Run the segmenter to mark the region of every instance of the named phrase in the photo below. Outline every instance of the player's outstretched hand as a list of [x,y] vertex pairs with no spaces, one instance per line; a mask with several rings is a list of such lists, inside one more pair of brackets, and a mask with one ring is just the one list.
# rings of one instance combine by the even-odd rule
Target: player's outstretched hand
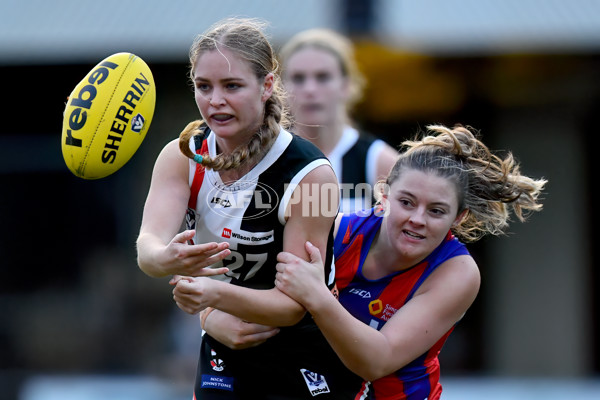
[[209,266],[218,262],[226,257],[230,254],[229,245],[226,241],[219,243],[213,242],[201,244],[190,244],[187,242],[194,237],[195,230],[187,230],[176,235],[166,247],[160,256],[159,263],[163,265],[170,275],[181,275],[193,277],[208,276],[223,274],[228,272],[228,268],[224,267],[216,268],[206,268]]

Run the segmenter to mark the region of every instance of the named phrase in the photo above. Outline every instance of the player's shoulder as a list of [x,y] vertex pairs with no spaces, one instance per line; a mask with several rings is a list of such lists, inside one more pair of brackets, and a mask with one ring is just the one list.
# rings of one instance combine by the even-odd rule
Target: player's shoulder
[[155,171],[186,171],[190,160],[181,152],[179,145],[179,139],[177,138],[168,142],[162,149],[155,162]]
[[324,153],[314,144],[308,140],[296,134],[285,131],[282,131],[291,135],[291,141],[288,147],[288,151],[301,152],[305,153],[310,156],[325,157]]

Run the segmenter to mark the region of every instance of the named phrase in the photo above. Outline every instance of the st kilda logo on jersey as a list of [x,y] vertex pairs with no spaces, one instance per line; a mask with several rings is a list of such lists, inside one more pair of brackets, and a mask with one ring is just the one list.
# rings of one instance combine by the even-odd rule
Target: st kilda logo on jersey
[[244,180],[234,181],[234,182],[219,184],[215,184],[206,196],[206,200],[211,210],[226,218],[250,220],[262,217],[276,210],[280,200],[276,192],[269,186],[256,181]]
[[211,349],[211,357],[210,364],[213,370],[217,371],[219,372],[224,370],[225,366],[223,360],[219,359],[216,354],[215,350]]

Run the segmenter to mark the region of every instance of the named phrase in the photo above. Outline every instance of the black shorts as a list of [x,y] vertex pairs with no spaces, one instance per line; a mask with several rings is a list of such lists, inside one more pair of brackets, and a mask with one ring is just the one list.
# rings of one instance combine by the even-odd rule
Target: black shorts
[[259,346],[243,350],[230,350],[205,333],[202,341],[194,393],[196,400],[243,399],[266,399],[270,400],[313,399],[317,396],[317,400],[352,399],[359,391],[363,381],[344,366],[316,326],[283,328],[279,334]]

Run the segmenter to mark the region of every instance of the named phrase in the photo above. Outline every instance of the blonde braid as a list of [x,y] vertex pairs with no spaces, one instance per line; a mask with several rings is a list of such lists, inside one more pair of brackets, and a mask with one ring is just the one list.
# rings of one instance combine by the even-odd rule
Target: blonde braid
[[[190,139],[194,136],[202,133],[200,127],[205,123],[201,120],[197,120],[189,123],[188,124],[179,135],[179,146],[180,150],[183,154],[189,158],[194,159],[195,155],[191,150],[189,145]],[[202,163],[204,166],[204,161]]]

